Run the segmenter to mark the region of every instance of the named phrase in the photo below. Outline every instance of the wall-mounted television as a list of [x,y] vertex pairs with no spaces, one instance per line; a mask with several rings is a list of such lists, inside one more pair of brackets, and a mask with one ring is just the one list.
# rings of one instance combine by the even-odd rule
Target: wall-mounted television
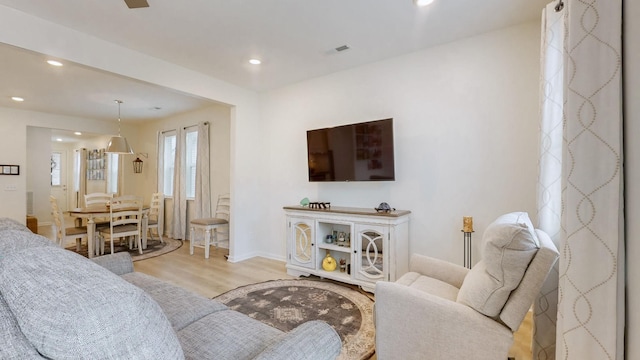
[[309,182],[354,181],[395,181],[393,129],[393,119],[386,119],[346,125],[307,131],[308,172]]

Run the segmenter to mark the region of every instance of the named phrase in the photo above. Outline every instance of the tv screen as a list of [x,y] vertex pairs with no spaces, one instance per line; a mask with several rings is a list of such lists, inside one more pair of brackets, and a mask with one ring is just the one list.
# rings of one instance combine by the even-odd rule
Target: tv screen
[[347,181],[395,181],[393,133],[393,119],[380,120],[334,127],[307,131],[308,171],[309,181],[314,182]]

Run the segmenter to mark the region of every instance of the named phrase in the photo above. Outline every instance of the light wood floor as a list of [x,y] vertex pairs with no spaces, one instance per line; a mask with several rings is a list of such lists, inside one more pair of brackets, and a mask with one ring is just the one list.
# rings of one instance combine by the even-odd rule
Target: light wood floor
[[[259,282],[278,279],[287,279],[292,277],[286,274],[285,263],[278,261],[257,257],[237,263],[227,262],[223,255],[228,253],[226,249],[212,248],[209,260],[204,258],[204,249],[196,247],[192,257],[189,253],[189,242],[185,241],[182,247],[177,250],[167,254],[153,258],[134,262],[135,270],[155,277],[190,290],[203,296],[211,298],[238,287]],[[515,334],[514,344],[508,355],[519,360],[531,360],[531,313],[529,313],[520,328]],[[49,226],[39,227],[39,233],[50,238],[54,235]],[[376,360],[375,354],[370,360]]]

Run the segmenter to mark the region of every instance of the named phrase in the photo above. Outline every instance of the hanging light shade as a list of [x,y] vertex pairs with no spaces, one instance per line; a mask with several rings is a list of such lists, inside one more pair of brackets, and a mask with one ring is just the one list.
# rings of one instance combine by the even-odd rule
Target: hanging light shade
[[131,147],[125,138],[121,136],[120,131],[121,120],[120,115],[120,106],[122,102],[121,100],[115,100],[116,103],[118,103],[118,136],[113,136],[110,140],[108,144],[105,153],[129,154],[133,154],[134,153]]
[[143,162],[138,156],[133,162],[133,167],[134,173],[142,173],[143,166]]

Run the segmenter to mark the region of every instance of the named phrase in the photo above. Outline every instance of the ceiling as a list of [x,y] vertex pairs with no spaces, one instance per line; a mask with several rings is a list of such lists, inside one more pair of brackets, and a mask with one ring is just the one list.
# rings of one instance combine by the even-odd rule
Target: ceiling
[[[405,54],[459,39],[529,21],[537,21],[548,0],[436,0],[429,6],[420,9],[409,0],[148,0],[150,8],[128,9],[123,0],[0,0],[0,4],[182,66],[245,88],[259,92]],[[117,106],[113,100],[122,98],[122,122],[164,117],[210,105],[211,101],[70,63],[60,68],[54,68],[45,63],[43,55],[2,44],[0,48],[0,60],[4,66],[0,70],[0,106],[22,108],[44,112],[114,121],[117,115]],[[26,97],[26,102],[16,103],[7,98],[14,95]],[[249,65],[250,58],[261,59],[262,65]],[[340,52],[334,49],[347,44],[350,49]]]

